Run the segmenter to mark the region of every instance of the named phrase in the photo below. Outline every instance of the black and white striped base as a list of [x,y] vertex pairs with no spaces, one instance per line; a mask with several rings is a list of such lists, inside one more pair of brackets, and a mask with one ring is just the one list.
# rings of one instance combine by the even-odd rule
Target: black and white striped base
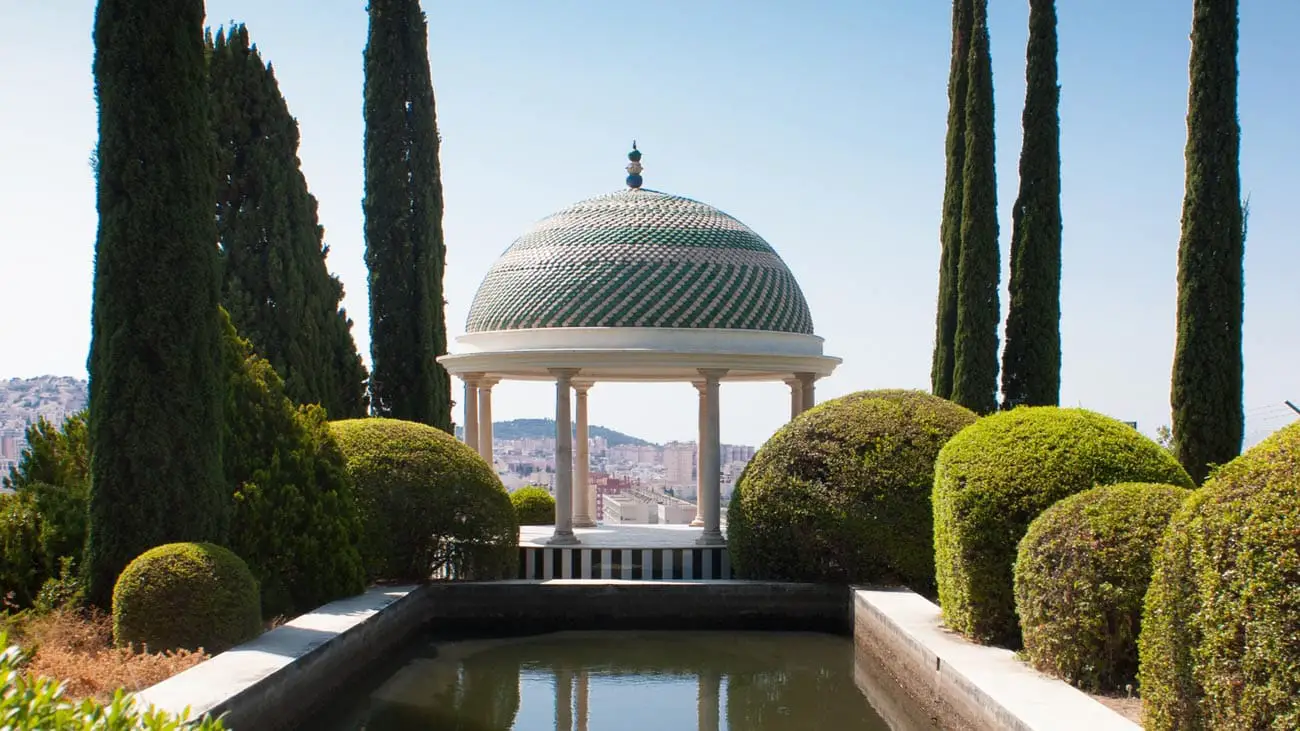
[[731,580],[731,567],[726,546],[681,548],[590,548],[579,546],[571,548],[520,546],[520,580],[576,579],[675,580]]

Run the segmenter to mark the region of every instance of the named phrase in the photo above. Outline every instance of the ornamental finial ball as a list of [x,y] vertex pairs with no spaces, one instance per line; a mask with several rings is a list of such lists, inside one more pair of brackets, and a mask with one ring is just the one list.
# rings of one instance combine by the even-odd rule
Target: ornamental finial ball
[[642,186],[643,180],[640,173],[644,170],[640,162],[641,156],[641,152],[637,149],[635,140],[632,146],[632,151],[628,153],[629,162],[625,169],[628,173],[626,180],[628,187],[634,189],[638,189]]

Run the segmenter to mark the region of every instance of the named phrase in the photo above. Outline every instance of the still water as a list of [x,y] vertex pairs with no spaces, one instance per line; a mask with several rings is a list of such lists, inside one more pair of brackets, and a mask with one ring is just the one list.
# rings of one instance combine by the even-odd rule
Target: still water
[[731,632],[564,632],[518,638],[427,643],[386,680],[380,679],[351,699],[343,699],[302,728],[324,731],[704,731],[888,731],[888,727],[854,683],[854,649],[850,638],[813,633]]

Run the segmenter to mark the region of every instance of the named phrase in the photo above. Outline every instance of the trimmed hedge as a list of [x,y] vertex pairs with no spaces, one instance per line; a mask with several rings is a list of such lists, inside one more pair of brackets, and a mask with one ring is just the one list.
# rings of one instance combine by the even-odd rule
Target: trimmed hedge
[[1020,643],[1012,576],[1017,547],[1032,520],[1058,500],[1093,487],[1128,482],[1152,482],[1194,487],[1188,475],[1169,452],[1120,421],[1087,410],[1050,407],[1022,407],[985,417],[950,440],[940,452],[936,465],[933,496],[936,573],[940,603],[947,626],[976,641],[1015,647]]
[[510,499],[520,525],[554,525],[556,521],[556,501],[547,489],[539,486],[529,485],[510,493]]
[[1157,555],[1140,638],[1140,679],[1144,705],[1144,728],[1154,731],[1209,728],[1222,729],[1300,728],[1300,423],[1279,431],[1218,471],[1175,515]]
[[151,549],[136,558],[123,570],[114,587],[112,606],[114,640],[119,645],[156,652],[183,649],[194,651],[203,649],[214,655],[257,636],[262,632],[259,593],[256,581],[244,561],[227,549],[211,543],[171,543]]
[[1146,591],[1150,581],[1152,557],[1173,514],[1190,492],[1182,487],[1161,484],[1127,483],[1090,489],[1057,502],[1033,520],[1020,544],[1014,573],[1016,605],[1027,659],[1034,666],[1091,692],[1123,690],[1126,685],[1135,683],[1138,669],[1137,641]]
[[934,565],[930,497],[936,455],[947,440],[977,419],[975,414],[959,405],[919,391],[883,390],[860,392],[825,402],[796,417],[763,444],[738,481],[728,514],[728,545],[736,572],[744,578],[835,583],[903,583],[921,593],[934,595]]
[[470,448],[443,431],[426,425],[393,419],[371,418],[332,422],[331,428],[347,462],[362,523],[361,555],[370,581],[423,581],[435,575],[456,579],[490,580],[514,577],[518,563],[518,524],[510,498],[492,468]]

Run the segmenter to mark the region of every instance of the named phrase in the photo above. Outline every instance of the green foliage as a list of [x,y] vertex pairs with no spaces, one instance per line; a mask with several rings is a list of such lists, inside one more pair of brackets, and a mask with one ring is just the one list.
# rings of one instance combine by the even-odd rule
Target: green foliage
[[952,400],[980,414],[992,413],[997,406],[999,294],[1000,266],[999,260],[994,141],[994,101],[987,15],[987,0],[972,0],[972,21],[967,68],[968,80],[965,115],[965,152],[963,162],[961,245],[958,259],[957,310],[953,351],[954,356]]
[[1026,100],[1023,112],[1023,138],[1020,165],[1020,187],[1012,213],[1011,267],[1009,289],[1010,300],[1002,365],[1003,409],[1023,405],[1057,405],[1059,401],[1061,359],[1060,300],[1062,220],[1060,194],[1060,133],[1055,0],[1030,0],[1026,77]]
[[947,626],[977,641],[1015,646],[1020,643],[1019,628],[1015,612],[1012,571],[1018,544],[1032,520],[1057,501],[1095,486],[1132,482],[1153,482],[1193,487],[1189,478],[1172,456],[1128,425],[1088,410],[1048,407],[1022,407],[983,418],[954,437],[942,449],[937,460],[933,496],[936,573],[940,602]]
[[43,615],[62,610],[72,611],[82,607],[85,603],[85,585],[80,575],[75,569],[75,561],[72,556],[60,557],[58,575],[45,580],[33,603],[33,608],[37,614]]
[[1151,576],[1152,557],[1172,516],[1189,493],[1184,488],[1158,484],[1130,483],[1092,488],[1059,501],[1033,520],[1020,543],[1014,573],[1016,606],[1028,661],[1038,669],[1065,679],[1090,692],[1123,690],[1126,685],[1135,683],[1138,669],[1138,638],[1144,599]]
[[825,402],[798,416],[767,441],[746,468],[733,495],[728,516],[729,549],[738,575],[754,579],[849,583],[901,583],[930,596],[934,591],[933,520],[930,501],[936,455],[946,441],[977,418],[972,412],[951,402],[917,391],[887,390],[860,392]]
[[48,567],[41,541],[41,521],[34,502],[28,496],[17,494],[0,494],[0,606],[28,607],[32,604],[41,586],[48,576]]
[[510,499],[520,525],[554,525],[556,521],[556,500],[545,487],[530,485],[510,493]]
[[1225,464],[1240,453],[1244,430],[1242,333],[1244,298],[1243,268],[1245,223],[1241,198],[1240,163],[1240,128],[1237,115],[1238,53],[1238,0],[1194,0],[1191,39],[1189,104],[1187,117],[1186,184],[1178,258],[1177,331],[1171,393],[1175,446],[1182,464],[1198,483],[1206,478],[1211,464]]
[[360,521],[343,457],[329,430],[324,410],[318,406],[295,407],[286,395],[284,383],[270,364],[253,353],[226,319],[225,354],[229,383],[226,408],[225,465],[235,504],[229,547],[246,561],[260,585],[263,616],[298,614],[340,597],[358,594],[364,589],[364,573],[357,545],[360,538]]
[[67,487],[89,483],[89,452],[86,417],[88,413],[84,410],[67,417],[61,426],[57,427],[43,416],[39,417],[36,423],[27,427],[25,435],[27,445],[18,462],[2,480],[4,486],[17,490],[29,485],[40,483],[48,485]]
[[224,540],[229,501],[222,470],[222,385],[220,346],[219,279],[214,210],[216,173],[203,38],[204,0],[99,0],[95,14],[93,71],[99,114],[97,165],[98,214],[89,374],[92,484],[87,554],[90,600],[107,606],[119,573],[131,559],[152,546],[179,540]]
[[9,644],[7,634],[0,632],[0,718],[6,731],[179,731],[223,731],[222,721],[205,717],[197,721],[190,720],[188,708],[180,714],[171,714],[155,708],[141,708],[128,692],[119,689],[106,705],[93,700],[73,701],[64,695],[62,684],[48,677],[33,677],[24,672],[29,657],[18,646]]
[[208,37],[210,87],[218,162],[216,215],[223,271],[221,299],[239,330],[284,379],[284,391],[297,404],[320,404],[334,419],[364,416],[367,411],[366,372],[351,335],[352,322],[340,306],[344,286],[326,269],[327,246],[322,245],[323,229],[318,222],[316,198],[310,193],[298,159],[299,131],[278,86],[273,70],[262,59],[242,24]]
[[435,358],[447,352],[443,291],[445,255],[442,226],[443,202],[435,105],[429,65],[426,22],[418,0],[371,0],[368,7],[369,31],[364,56],[365,241],[369,283],[372,369],[371,394],[375,415],[424,423],[451,432],[450,376]]
[[1284,428],[1228,464],[1188,500],[1172,521],[1156,558],[1140,636],[1140,677],[1144,706],[1144,728],[1159,731],[1178,729],[1300,729],[1300,560],[1300,423]]
[[492,468],[467,446],[441,430],[421,424],[390,419],[372,418],[331,423],[353,479],[363,527],[362,554],[368,580],[422,581],[435,574],[461,579],[489,580],[513,577],[517,569],[518,523],[509,497]]
[[117,644],[137,648],[146,647],[153,652],[184,649],[195,651],[201,649],[216,654],[255,637],[262,632],[257,582],[244,562],[227,548],[207,543],[175,543],[156,547],[136,558],[124,569],[114,589],[112,614],[114,639]]
[[966,104],[968,84],[967,68],[973,17],[972,0],[953,0],[952,51],[948,84],[949,103],[945,149],[946,157],[946,173],[940,232],[941,246],[936,331],[931,377],[933,394],[944,399],[951,397],[953,385],[954,347],[957,325],[957,292],[960,260],[966,127]]

